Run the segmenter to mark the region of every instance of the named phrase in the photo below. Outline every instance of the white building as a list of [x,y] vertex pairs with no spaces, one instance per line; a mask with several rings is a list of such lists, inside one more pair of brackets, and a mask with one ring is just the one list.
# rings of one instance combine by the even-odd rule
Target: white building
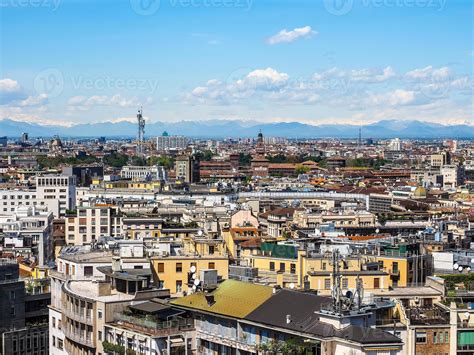
[[[123,293],[111,288],[110,283],[105,283],[106,276],[99,268],[109,267],[117,262],[110,251],[92,250],[88,247],[65,247],[57,260],[57,270],[50,271],[51,285],[51,303],[49,313],[49,353],[54,355],[77,354],[97,354],[104,353],[102,349],[102,341],[105,340],[104,331],[105,323],[113,320],[116,312],[119,312],[136,299],[138,292]],[[120,270],[138,270],[149,269],[149,261],[145,258],[123,258],[118,261]],[[154,297],[153,292],[150,297]]]
[[52,212],[46,211],[41,211],[32,206],[28,207],[22,206],[12,213],[0,214],[0,230],[2,230],[5,236],[2,247],[0,246],[1,251],[12,253],[16,256],[22,256],[34,259],[39,266],[45,266],[52,258],[52,226],[53,216]]
[[391,151],[401,151],[402,149],[402,143],[400,139],[399,138],[395,138],[391,140],[388,146],[388,149]]
[[166,181],[166,172],[163,166],[159,166],[155,165],[156,166],[124,166],[121,170],[120,175],[122,179],[130,179],[134,181]]
[[76,206],[76,176],[59,175],[36,176],[36,194],[39,199],[44,200],[59,200],[59,216],[63,216],[66,214],[66,210],[74,210]]
[[0,213],[15,212],[18,207],[23,206],[27,207],[34,206],[40,208],[47,208],[48,211],[52,212],[55,217],[59,217],[59,200],[53,199],[42,199],[38,198],[36,190],[18,189],[13,190],[0,190]]

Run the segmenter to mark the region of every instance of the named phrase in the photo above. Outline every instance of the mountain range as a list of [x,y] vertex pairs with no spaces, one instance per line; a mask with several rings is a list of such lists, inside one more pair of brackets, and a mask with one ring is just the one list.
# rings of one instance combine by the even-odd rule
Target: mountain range
[[[159,122],[147,123],[145,129],[145,137],[151,137],[160,135],[165,131],[172,135],[182,135],[191,137],[202,138],[255,137],[260,130],[266,136],[272,136],[292,138],[318,138],[323,137],[346,138],[357,138],[359,134],[359,127],[363,138],[474,138],[474,125],[463,124],[451,125],[445,125],[414,120],[410,121],[402,120],[386,120],[365,125],[333,124],[313,125],[295,122],[264,123],[232,120],[208,120],[201,121]],[[110,122],[79,124],[69,127],[57,125],[47,125],[3,119],[0,123],[0,136],[19,137],[23,132],[27,132],[32,137],[50,137],[57,135],[64,137],[136,137],[137,125],[126,121],[114,123]]]

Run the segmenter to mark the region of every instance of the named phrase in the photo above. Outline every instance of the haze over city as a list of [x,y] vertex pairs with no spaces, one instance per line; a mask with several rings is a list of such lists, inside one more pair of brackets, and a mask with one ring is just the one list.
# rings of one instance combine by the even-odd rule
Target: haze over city
[[377,1],[277,1],[233,0],[101,1],[45,0],[31,3],[11,0],[2,0],[2,57],[0,81],[1,99],[0,118],[32,123],[68,126],[84,123],[134,121],[137,108],[143,105],[145,119],[149,122],[232,120],[269,123],[278,122],[296,122],[316,125],[332,123],[361,125],[386,120],[417,120],[447,124],[473,124],[473,91],[472,4],[469,0]]

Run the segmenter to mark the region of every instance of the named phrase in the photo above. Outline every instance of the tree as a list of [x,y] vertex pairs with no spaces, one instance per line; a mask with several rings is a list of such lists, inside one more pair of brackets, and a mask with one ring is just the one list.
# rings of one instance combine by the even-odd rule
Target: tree
[[106,165],[117,168],[120,168],[127,164],[129,157],[126,155],[115,152],[108,155],[104,156],[103,161]]
[[299,174],[304,174],[308,172],[309,170],[310,172],[310,167],[301,165],[298,165],[295,170],[296,173]]

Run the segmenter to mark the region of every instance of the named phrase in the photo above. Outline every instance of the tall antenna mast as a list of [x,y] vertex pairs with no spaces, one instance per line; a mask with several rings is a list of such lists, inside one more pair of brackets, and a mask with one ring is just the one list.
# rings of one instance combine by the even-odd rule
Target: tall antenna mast
[[138,111],[137,117],[138,125],[138,130],[137,155],[142,157],[143,153],[144,131],[145,127],[145,121],[142,115],[142,106]]

